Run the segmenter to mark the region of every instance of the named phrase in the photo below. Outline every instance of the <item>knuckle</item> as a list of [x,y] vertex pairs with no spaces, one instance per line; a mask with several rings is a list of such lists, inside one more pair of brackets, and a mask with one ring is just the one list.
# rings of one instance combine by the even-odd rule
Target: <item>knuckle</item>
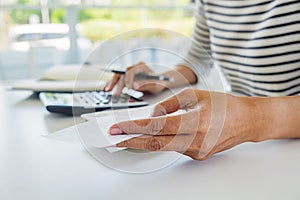
[[185,90],[184,88],[182,92],[180,92],[184,95],[187,95],[193,92],[194,90],[195,89],[187,88]]
[[119,147],[128,147],[129,143],[128,140],[124,140],[126,141],[123,141],[117,144],[116,146]]
[[138,65],[136,66],[145,65],[145,62],[139,61],[141,62],[139,62],[135,65]]
[[152,120],[148,126],[147,127],[147,132],[149,133],[156,134],[160,132],[161,132],[161,131],[164,127],[164,123],[160,122],[162,121],[156,120]]
[[210,157],[209,153],[205,152],[199,152],[197,156],[196,155],[196,159],[201,161],[206,160]]
[[141,82],[137,81],[136,80],[133,84],[133,88],[137,90],[138,89],[142,87],[143,85]]
[[206,160],[210,157],[207,155],[199,155],[199,154],[195,152],[196,153],[193,153],[185,154],[195,160],[202,161]]
[[145,149],[151,151],[157,151],[163,148],[163,144],[160,142],[162,141],[160,141],[155,138],[152,137],[148,139],[147,140],[145,144]]
[[156,104],[158,105],[154,106],[152,113],[156,114],[154,115],[160,115],[158,116],[165,115],[167,114],[166,109],[160,104]]
[[124,123],[119,123],[118,126],[124,133],[132,133],[133,129],[134,131],[134,126],[132,124]]
[[179,100],[183,101],[181,100],[185,101],[189,99],[194,96],[193,93],[194,95],[194,90],[189,88],[188,88],[186,89],[185,89],[178,94],[180,95],[177,95],[178,100],[181,101]]
[[198,156],[193,159],[195,159],[201,161],[207,160],[208,157],[206,156]]
[[127,66],[126,71],[128,71],[133,69],[137,66],[135,65],[133,65],[128,67]]

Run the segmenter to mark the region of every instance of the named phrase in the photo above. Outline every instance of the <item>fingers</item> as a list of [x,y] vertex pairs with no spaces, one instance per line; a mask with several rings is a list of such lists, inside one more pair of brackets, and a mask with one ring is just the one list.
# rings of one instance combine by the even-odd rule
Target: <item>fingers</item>
[[133,89],[133,85],[135,80],[135,75],[141,73],[150,73],[152,72],[149,67],[142,62],[137,63],[137,64],[127,68],[126,73],[125,79],[124,79],[126,87],[130,89]]
[[156,136],[141,136],[143,137],[138,137],[127,140],[116,144],[116,146],[121,148],[124,147],[135,149],[139,149],[151,151],[156,151],[161,150],[167,146],[172,140],[174,136],[166,136],[162,137]]
[[[126,73],[125,75],[115,74],[110,82],[106,85],[104,90],[107,91],[111,91],[117,84],[117,89],[114,94],[115,95],[119,96],[122,92],[122,90],[125,86],[130,89],[137,89],[137,86],[134,86],[135,80],[135,75],[141,73],[152,73],[151,69],[146,65],[142,62],[140,62],[127,68]],[[154,87],[148,87],[144,90],[141,91],[147,91],[151,92]]]
[[172,96],[161,102],[157,104],[156,105],[152,111],[151,117],[152,116],[154,117],[169,114],[181,109],[184,110],[188,110],[194,108],[198,103],[199,98],[198,95],[199,91],[198,90],[190,89],[186,89],[176,95]]
[[122,75],[117,84],[117,88],[115,92],[114,91],[114,95],[119,96],[122,94],[122,91],[125,85],[124,79],[124,75],[123,77]]
[[114,74],[114,75],[111,81],[105,86],[104,90],[107,91],[111,91],[117,83],[121,77],[121,75],[119,74]]
[[175,151],[190,157],[195,160],[206,160],[216,152],[213,151],[204,153],[204,152],[200,153],[200,148],[204,139],[200,139],[192,135],[177,135],[175,136],[143,136],[130,139],[116,144],[116,147],[137,149],[151,151]]
[[127,68],[126,72],[125,83],[126,87],[130,89],[134,89],[133,88],[134,77],[138,70],[139,66],[141,66],[145,64],[141,62],[138,63]]
[[189,134],[196,134],[199,126],[199,113],[196,109],[195,111],[184,113],[180,115],[168,116],[164,116],[152,118],[135,120],[130,121],[126,121],[115,124],[110,127],[109,132],[111,135],[126,134],[136,134],[157,135],[166,135]]
[[190,135],[179,135],[175,136],[143,136],[130,139],[116,144],[116,146],[121,148],[124,147],[135,149],[138,149],[150,151],[171,151],[184,152],[188,151],[191,147],[192,142],[193,144],[194,137]]
[[175,112],[180,109],[180,104],[178,98],[175,96],[173,96],[155,105],[152,111],[151,116],[153,117],[162,116],[171,113]]
[[133,84],[133,89],[136,90],[144,92],[149,92],[153,94],[161,92],[166,86],[165,85],[163,82],[156,80],[138,80],[140,81],[135,81]]

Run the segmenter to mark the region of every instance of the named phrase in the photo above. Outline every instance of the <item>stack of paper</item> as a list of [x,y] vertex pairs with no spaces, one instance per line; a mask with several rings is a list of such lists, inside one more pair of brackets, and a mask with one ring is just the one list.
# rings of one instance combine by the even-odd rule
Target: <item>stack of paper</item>
[[58,65],[50,68],[45,72],[39,80],[33,80],[19,81],[11,84],[11,88],[17,90],[31,90],[35,92],[82,92],[87,91],[102,90],[107,82],[107,81],[111,79],[113,75],[113,73],[104,72],[99,66],[93,66],[71,65]]

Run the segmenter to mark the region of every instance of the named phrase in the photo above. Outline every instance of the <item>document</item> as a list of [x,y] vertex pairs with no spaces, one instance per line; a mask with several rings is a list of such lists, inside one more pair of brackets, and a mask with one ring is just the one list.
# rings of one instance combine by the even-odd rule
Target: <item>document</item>
[[53,81],[37,80],[27,80],[25,81],[19,81],[15,83],[11,84],[11,89],[18,90],[30,90],[36,92],[77,92],[94,91],[101,90],[105,87],[106,81],[92,81],[80,80],[76,81],[68,80]]
[[85,147],[90,148],[94,147],[99,148],[107,148],[108,151],[113,152],[117,151],[122,149],[111,147],[118,143],[129,139],[135,137],[141,136],[143,134],[129,134],[115,135],[113,136],[109,134],[109,130],[110,126],[116,123],[123,121],[132,120],[140,118],[145,118],[150,115],[151,109],[152,111],[152,106],[145,106],[147,107],[118,110],[103,111],[97,113],[85,114],[83,117],[88,120],[88,121],[47,135],[49,138],[53,137],[57,137],[67,135],[78,135],[81,142]]
[[115,120],[119,122],[122,121],[132,120],[135,119],[149,117],[153,108],[153,106],[149,105],[151,106],[146,106],[134,108],[127,109],[113,110],[102,111],[84,114],[83,114],[80,116],[86,120],[91,120],[100,118],[108,116],[114,116]]
[[118,170],[127,172],[140,173],[154,171],[163,168],[172,164],[182,157],[181,155],[174,151],[154,151],[154,152],[135,150],[128,150],[124,151],[125,148],[110,147],[113,145],[125,140],[143,135],[141,134],[137,134],[109,135],[108,131],[111,125],[126,120],[132,120],[140,118],[147,118],[150,114],[153,107],[149,106],[140,108],[135,108],[120,110],[115,110],[86,114],[82,116],[89,121],[79,124],[48,135],[47,137],[64,141],[72,139],[77,135],[76,139],[79,138],[82,145],[96,158],[106,165]]
[[134,137],[141,136],[141,134],[129,134],[115,135],[113,136],[108,133],[109,129],[109,128],[112,124],[116,123],[115,119],[112,117],[104,117],[102,118],[98,118],[94,120],[90,121],[87,122],[81,125],[77,126],[77,131],[79,135],[81,140],[84,144],[88,146],[92,146],[100,148],[104,148],[109,147],[116,144],[120,142]]
[[11,84],[11,89],[18,90],[30,90],[36,92],[81,92],[98,90],[102,90],[107,82],[107,81],[111,79],[113,75],[113,73],[104,72],[103,69],[101,71],[101,66],[93,66],[71,65],[56,65],[46,70],[44,74],[37,80],[32,80],[18,81]]

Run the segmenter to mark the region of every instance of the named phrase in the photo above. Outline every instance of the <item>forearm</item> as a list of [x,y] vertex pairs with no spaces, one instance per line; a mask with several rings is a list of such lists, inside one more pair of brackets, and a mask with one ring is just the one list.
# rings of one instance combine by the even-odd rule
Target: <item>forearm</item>
[[300,96],[284,97],[255,98],[254,103],[255,101],[255,106],[258,111],[256,112],[261,116],[256,117],[261,121],[257,131],[257,141],[261,141],[271,139],[300,138]]
[[172,88],[186,85],[191,84],[193,84],[197,82],[197,77],[196,75],[189,67],[181,65],[177,65],[175,69],[176,70],[171,70],[164,73],[162,75],[169,77],[175,80],[176,81],[166,83],[166,87],[168,88]]

